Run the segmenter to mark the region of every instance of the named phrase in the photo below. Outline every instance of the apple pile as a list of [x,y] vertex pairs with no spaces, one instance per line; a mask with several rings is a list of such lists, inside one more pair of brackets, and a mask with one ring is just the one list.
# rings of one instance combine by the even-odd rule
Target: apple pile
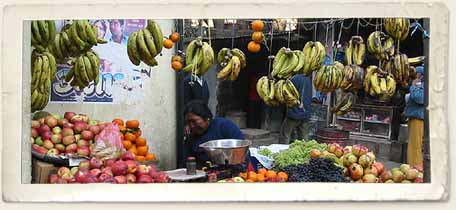
[[41,154],[46,154],[51,156],[64,155],[70,157],[78,156],[83,157],[90,157],[90,144],[93,144],[95,138],[101,131],[104,127],[106,123],[101,123],[95,120],[90,120],[88,116],[83,114],[77,114],[73,112],[65,112],[63,118],[59,115],[54,114],[38,120],[33,120],[31,124],[31,135],[32,149]]
[[407,164],[401,164],[399,168],[392,168],[391,170],[387,171],[386,171],[380,175],[380,181],[384,183],[423,183],[423,173],[415,168],[414,168]]
[[136,161],[133,153],[127,151],[118,159],[111,159],[103,160],[93,157],[89,160],[80,162],[79,166],[71,168],[61,167],[56,174],[51,175],[49,180],[51,184],[66,183],[111,183],[116,184],[139,183],[165,183],[169,182],[169,177],[165,172],[156,170],[155,166],[141,165]]

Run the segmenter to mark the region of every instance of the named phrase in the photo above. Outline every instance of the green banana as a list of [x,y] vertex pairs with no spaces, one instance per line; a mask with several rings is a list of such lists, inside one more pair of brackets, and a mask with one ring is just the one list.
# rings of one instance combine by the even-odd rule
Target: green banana
[[38,23],[39,32],[40,32],[42,39],[42,44],[46,47],[50,40],[50,33],[49,35],[48,25],[46,21],[44,20],[39,20]]
[[147,22],[147,29],[151,32],[154,39],[154,43],[157,51],[157,53],[160,53],[162,51],[163,45],[163,34],[159,25],[154,21],[149,19]]
[[78,50],[82,50],[87,47],[88,47],[88,43],[87,43],[80,38],[77,31],[76,22],[73,22],[70,27],[68,33],[69,31],[68,37],[74,42],[78,49]]
[[47,24],[49,33],[49,40],[52,41],[55,39],[56,33],[56,28],[55,21],[53,20],[49,20],[48,22],[47,20]]
[[87,38],[88,38],[87,42],[91,44],[93,46],[98,44],[98,35],[96,27],[95,27],[91,25],[86,21],[84,21],[84,25],[83,25],[86,32]]
[[157,55],[158,53],[154,43],[152,34],[149,30],[145,29],[143,29],[145,42],[148,49],[152,57],[158,56]]
[[49,61],[50,71],[51,69],[50,73],[50,76],[51,80],[55,77],[57,70],[57,64],[54,56],[50,53],[45,51],[44,53],[43,51],[44,56],[48,56],[47,57]]
[[225,60],[225,56],[228,54],[229,50],[228,48],[223,48],[218,52],[217,57],[218,64],[219,63],[223,63]]
[[134,33],[131,33],[128,39],[127,46],[127,53],[130,60],[133,64],[137,66],[140,65],[140,61],[141,59],[139,55],[139,51],[137,48],[137,41],[136,41],[138,33],[136,32],[132,32]]
[[239,57],[239,58],[241,62],[241,69],[245,68],[247,64],[246,55],[240,50],[241,49],[235,48],[231,50],[232,54],[238,57]]
[[43,38],[42,38],[39,30],[38,21],[32,21],[31,23],[31,27],[32,35],[38,44],[40,44],[44,41]]
[[83,56],[79,56],[77,59],[76,65],[78,65],[77,71],[78,69],[79,71],[80,79],[85,88],[86,87],[89,85],[90,81],[89,76],[88,78],[86,67],[84,61]]
[[86,73],[89,80],[89,81],[93,81],[95,79],[95,75],[93,73],[92,65],[89,58],[85,55],[82,55],[83,60]]

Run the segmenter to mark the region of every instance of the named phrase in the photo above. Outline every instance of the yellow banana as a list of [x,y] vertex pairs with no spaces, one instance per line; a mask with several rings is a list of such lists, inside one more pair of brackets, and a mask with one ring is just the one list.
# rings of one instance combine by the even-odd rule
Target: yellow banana
[[217,78],[220,79],[224,79],[224,80],[230,75],[232,68],[233,63],[233,59],[231,59],[225,67],[217,74]]

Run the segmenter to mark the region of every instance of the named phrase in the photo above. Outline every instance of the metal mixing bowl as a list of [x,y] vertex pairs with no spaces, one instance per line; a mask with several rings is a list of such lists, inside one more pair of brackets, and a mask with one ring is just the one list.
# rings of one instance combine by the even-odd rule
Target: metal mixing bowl
[[250,146],[252,142],[248,140],[230,139],[221,139],[217,140],[209,141],[198,146],[204,148],[212,162],[219,164],[228,164],[233,165],[240,164],[244,162]]

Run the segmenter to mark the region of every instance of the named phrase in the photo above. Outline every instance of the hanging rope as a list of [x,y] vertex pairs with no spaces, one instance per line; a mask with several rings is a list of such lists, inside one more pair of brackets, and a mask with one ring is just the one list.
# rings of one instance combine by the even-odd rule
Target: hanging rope
[[272,57],[273,37],[274,33],[273,32],[274,26],[273,28],[273,23],[269,23],[271,24],[271,30],[270,34],[271,38],[269,50],[269,54],[268,58],[269,62],[268,69],[268,77],[272,78],[271,73],[272,71],[271,70],[273,55]]
[[329,25],[329,23],[327,23],[325,37],[325,48],[328,47],[328,43],[327,45],[328,39]]
[[356,33],[358,37],[359,35],[359,30],[360,22],[360,18],[357,18],[357,30]]
[[211,32],[210,28],[209,19],[208,20],[207,26],[208,36],[208,40],[209,46],[213,46],[211,44]]
[[314,36],[313,40],[315,43],[317,36],[317,26],[318,28],[317,23],[315,23],[314,26]]
[[289,21],[287,25],[288,25],[288,43],[287,48],[290,48],[290,44],[291,34],[291,24]]
[[235,48],[234,47],[234,42],[235,32],[235,28],[234,30],[235,24],[233,20],[232,23],[232,38],[231,49]]

